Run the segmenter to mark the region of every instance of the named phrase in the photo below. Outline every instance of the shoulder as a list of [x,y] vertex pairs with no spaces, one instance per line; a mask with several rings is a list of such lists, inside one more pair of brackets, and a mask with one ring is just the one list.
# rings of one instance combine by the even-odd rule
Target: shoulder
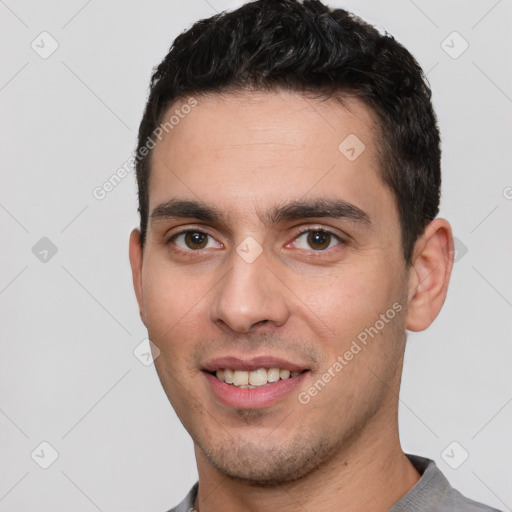
[[406,454],[411,462],[421,475],[420,480],[391,508],[389,512],[500,512],[500,511],[466,497],[452,487],[447,479],[437,466],[434,461],[426,458],[414,455]]
[[194,506],[195,501],[197,496],[198,486],[198,482],[196,482],[187,495],[180,504],[168,511],[169,512],[196,512]]
[[439,511],[468,512],[500,512],[499,510],[478,502],[466,497],[456,490],[452,488],[445,495],[442,502],[442,507]]

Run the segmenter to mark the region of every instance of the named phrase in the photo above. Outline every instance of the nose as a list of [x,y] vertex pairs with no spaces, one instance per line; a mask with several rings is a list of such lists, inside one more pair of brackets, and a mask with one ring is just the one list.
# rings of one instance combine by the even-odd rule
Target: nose
[[269,327],[279,327],[287,322],[289,315],[289,308],[286,296],[287,288],[270,267],[264,251],[256,260],[250,263],[234,251],[230,258],[228,271],[215,288],[213,300],[210,311],[210,317],[212,321],[223,328],[242,333],[247,333],[256,329],[263,324]]

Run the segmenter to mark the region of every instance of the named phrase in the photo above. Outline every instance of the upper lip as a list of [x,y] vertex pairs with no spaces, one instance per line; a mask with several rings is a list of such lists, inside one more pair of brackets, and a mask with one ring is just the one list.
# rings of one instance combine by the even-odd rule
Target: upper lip
[[240,358],[232,356],[227,356],[215,358],[210,360],[203,365],[203,370],[209,372],[226,369],[252,371],[262,368],[276,368],[289,370],[291,372],[303,371],[308,369],[305,365],[294,363],[281,358],[264,355],[250,358]]

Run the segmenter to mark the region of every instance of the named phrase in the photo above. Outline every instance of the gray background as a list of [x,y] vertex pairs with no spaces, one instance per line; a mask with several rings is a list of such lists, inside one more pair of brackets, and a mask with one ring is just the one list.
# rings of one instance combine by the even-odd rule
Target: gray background
[[[163,511],[180,501],[197,477],[191,442],[164,396],[152,365],[144,366],[143,346],[133,353],[146,336],[133,295],[128,258],[128,234],[138,221],[135,184],[133,172],[101,201],[92,192],[125,163],[134,149],[152,67],[163,58],[172,40],[195,20],[241,3],[219,0],[131,2],[0,0],[0,43],[3,49],[0,77],[2,187],[0,193],[1,264],[0,451],[0,511]],[[443,137],[443,188],[442,215],[451,221],[458,241],[457,261],[445,307],[433,326],[424,333],[409,335],[400,407],[401,438],[406,452],[430,456],[461,492],[504,510],[511,510],[512,416],[511,328],[512,324],[512,187],[510,140],[512,129],[512,80],[510,75],[512,0],[450,1],[403,0],[391,2],[347,0],[330,4],[345,7],[391,33],[411,50],[428,74]],[[47,55],[56,40],[58,49]]]

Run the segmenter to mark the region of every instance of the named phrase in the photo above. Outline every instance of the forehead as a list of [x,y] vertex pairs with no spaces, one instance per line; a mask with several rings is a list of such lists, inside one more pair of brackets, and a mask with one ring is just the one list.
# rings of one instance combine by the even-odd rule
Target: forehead
[[387,205],[392,198],[389,190],[380,179],[375,134],[377,125],[371,111],[362,103],[354,99],[345,99],[343,105],[333,99],[323,100],[308,98],[298,93],[279,91],[202,96],[196,97],[197,105],[190,109],[180,110],[180,103],[173,105],[164,117],[164,121],[174,115],[180,118],[157,145],[152,154],[152,171],[149,188],[150,212],[158,205],[174,197],[215,204],[241,218],[286,200],[329,198],[341,198],[371,213]]

